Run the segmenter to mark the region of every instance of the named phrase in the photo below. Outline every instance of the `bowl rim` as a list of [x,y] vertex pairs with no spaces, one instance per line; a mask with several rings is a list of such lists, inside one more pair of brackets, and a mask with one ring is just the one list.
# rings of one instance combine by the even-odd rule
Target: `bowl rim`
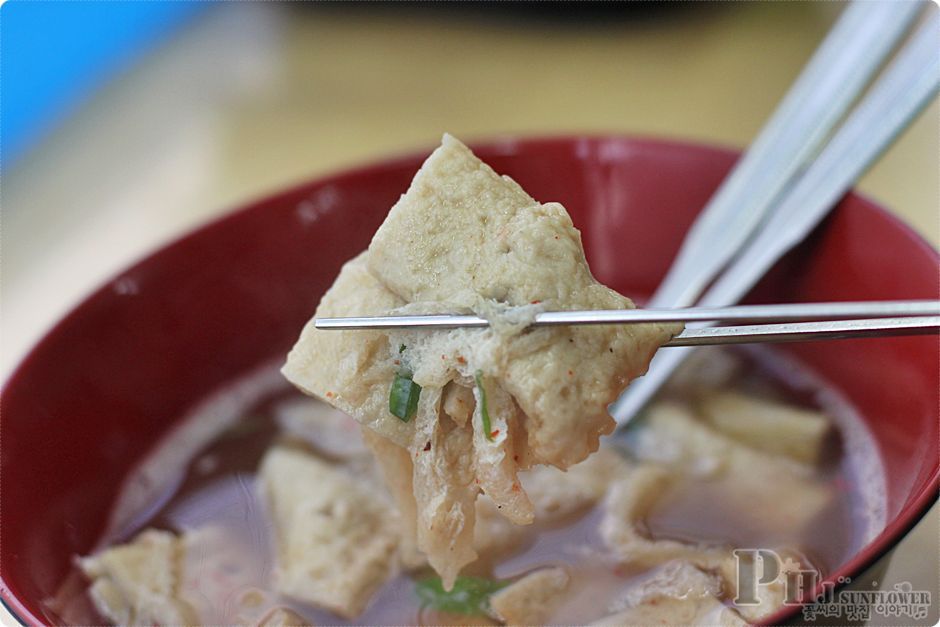
[[[151,261],[157,255],[200,237],[220,224],[256,209],[295,195],[304,190],[324,185],[336,180],[421,162],[432,148],[395,151],[384,157],[377,157],[360,164],[325,172],[254,197],[189,228],[137,256],[132,262],[112,273],[73,305],[30,347],[0,385],[0,397],[4,397],[30,367],[40,348],[55,341],[65,323],[104,291],[118,278]],[[808,598],[798,604],[786,606],[755,623],[759,625],[775,625],[794,618],[801,608],[811,603],[821,589],[821,582],[836,583],[836,590],[845,586],[854,576],[862,573],[895,548],[940,498],[940,459],[921,489],[915,491],[895,517],[871,540],[863,546],[847,561],[824,578]],[[677,150],[711,151],[736,159],[744,152],[729,145],[640,134],[592,132],[586,133],[567,133],[522,135],[499,134],[474,137],[466,144],[476,153],[485,157],[522,146],[530,149],[555,144],[574,144],[581,142],[622,141],[659,146]],[[860,199],[895,228],[908,235],[921,251],[931,256],[940,264],[940,252],[909,224],[875,200],[853,188],[843,196]],[[22,625],[44,625],[43,620],[32,612],[11,590],[7,583],[4,569],[0,565],[0,603],[10,615]],[[841,578],[850,578],[843,585],[837,581]]]

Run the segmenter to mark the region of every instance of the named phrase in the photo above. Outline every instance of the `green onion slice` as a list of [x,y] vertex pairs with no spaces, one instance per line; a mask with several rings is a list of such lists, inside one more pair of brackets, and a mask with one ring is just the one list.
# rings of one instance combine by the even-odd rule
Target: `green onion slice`
[[475,374],[475,381],[480,393],[482,422],[485,436],[488,441],[493,441],[491,430],[491,422],[488,410],[485,387],[484,387],[482,378],[483,374],[481,370],[477,370]]
[[452,614],[475,615],[489,615],[489,599],[490,595],[503,588],[511,582],[507,581],[497,581],[479,577],[461,576],[456,579],[453,588],[449,591],[444,590],[440,577],[432,577],[420,580],[415,583],[415,591],[423,606],[439,611]]
[[416,412],[421,391],[421,387],[413,381],[410,374],[404,374],[400,373],[395,376],[391,386],[389,398],[389,411],[404,422],[408,422],[413,417]]

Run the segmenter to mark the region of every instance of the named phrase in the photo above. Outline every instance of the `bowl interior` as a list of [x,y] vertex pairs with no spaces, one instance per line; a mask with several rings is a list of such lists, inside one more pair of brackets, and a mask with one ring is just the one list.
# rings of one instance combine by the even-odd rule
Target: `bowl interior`
[[[0,594],[14,612],[29,623],[59,622],[42,601],[53,596],[75,555],[87,552],[101,532],[123,476],[196,401],[261,363],[285,354],[343,262],[362,250],[390,207],[405,190],[424,155],[415,155],[321,179],[253,204],[182,239],[121,274],[78,307],[38,345],[7,383],[2,396],[2,509],[4,513]],[[734,153],[700,146],[616,137],[504,140],[474,147],[497,171],[510,175],[540,201],[562,201],[581,230],[591,266],[599,280],[640,300],[654,289],[667,268],[688,226],[733,163]],[[887,474],[889,528],[832,577],[856,572],[896,542],[936,497],[938,470],[938,343],[933,336],[788,345],[784,348],[833,384],[860,410],[878,443]],[[750,297],[754,302],[938,298],[938,254],[901,223],[860,196],[849,195],[809,240],[782,261]]]

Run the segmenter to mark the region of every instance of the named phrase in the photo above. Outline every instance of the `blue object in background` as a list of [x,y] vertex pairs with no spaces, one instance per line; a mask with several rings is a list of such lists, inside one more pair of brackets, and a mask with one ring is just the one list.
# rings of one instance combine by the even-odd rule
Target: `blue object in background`
[[112,75],[128,65],[188,19],[209,5],[203,2],[153,1],[103,1],[57,2],[25,0],[9,0],[0,7],[0,158],[4,168]]

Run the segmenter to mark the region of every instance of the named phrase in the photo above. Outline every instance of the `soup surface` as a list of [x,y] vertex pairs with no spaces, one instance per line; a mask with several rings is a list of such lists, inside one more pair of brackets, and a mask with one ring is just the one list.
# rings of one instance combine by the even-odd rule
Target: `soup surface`
[[[339,411],[290,389],[273,365],[264,367],[203,402],[129,477],[112,513],[110,524],[90,558],[81,559],[51,604],[65,620],[80,625],[141,617],[139,604],[171,602],[180,615],[203,624],[568,624],[645,622],[735,624],[770,614],[784,602],[782,580],[761,588],[758,605],[735,605],[737,564],[733,548],[770,549],[799,568],[817,570],[824,576],[878,532],[885,522],[883,476],[874,444],[849,406],[822,382],[772,350],[700,350],[650,408],[623,433],[608,437],[600,452],[565,473],[545,466],[525,473],[523,484],[536,506],[535,523],[518,527],[499,516],[485,497],[478,504],[475,546],[481,558],[463,571],[452,591],[445,592],[434,572],[396,541],[389,543],[388,569],[370,584],[341,578],[347,563],[321,564],[340,598],[361,599],[361,611],[351,612],[308,601],[318,596],[283,583],[294,559],[303,571],[305,555],[284,553],[285,530],[276,523],[273,509],[304,502],[318,486],[302,482],[286,497],[266,488],[258,466],[276,468],[276,463],[310,464],[379,496],[369,506],[394,523],[396,512],[358,424]],[[307,541],[309,554],[332,555],[326,544],[343,538]],[[170,547],[169,558],[160,557],[160,547]]]

